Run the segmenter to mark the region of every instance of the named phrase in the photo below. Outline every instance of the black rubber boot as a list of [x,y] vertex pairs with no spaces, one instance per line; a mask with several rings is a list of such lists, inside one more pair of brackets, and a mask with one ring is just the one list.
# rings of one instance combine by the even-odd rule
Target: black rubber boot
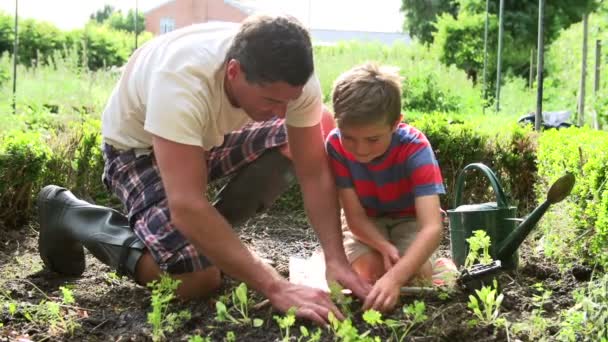
[[233,225],[237,225],[252,217],[257,213],[267,209],[272,206],[276,199],[287,190],[295,178],[293,167],[291,160],[280,153],[278,147],[265,152],[257,159],[240,170],[220,191],[214,204],[217,210]]
[[64,275],[73,276],[80,276],[84,271],[85,267],[84,246],[99,260],[117,270],[119,274],[126,275],[134,278],[136,265],[143,252],[144,244],[138,239],[129,226],[127,217],[113,209],[91,204],[77,198],[69,190],[53,185],[48,185],[41,190],[38,196],[38,214],[40,226],[39,243],[39,253],[45,265],[51,270]]

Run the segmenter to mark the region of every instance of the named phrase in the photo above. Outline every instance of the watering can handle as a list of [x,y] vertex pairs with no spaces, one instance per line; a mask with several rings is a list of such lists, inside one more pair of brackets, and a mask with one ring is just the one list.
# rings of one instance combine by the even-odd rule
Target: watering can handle
[[490,168],[484,164],[480,163],[473,163],[466,166],[460,173],[457,179],[456,186],[456,191],[454,204],[454,208],[458,207],[461,203],[462,195],[462,189],[466,172],[466,170],[475,168],[481,171],[487,176],[494,190],[496,197],[497,207],[502,208],[508,208],[506,197],[501,186],[496,176]]

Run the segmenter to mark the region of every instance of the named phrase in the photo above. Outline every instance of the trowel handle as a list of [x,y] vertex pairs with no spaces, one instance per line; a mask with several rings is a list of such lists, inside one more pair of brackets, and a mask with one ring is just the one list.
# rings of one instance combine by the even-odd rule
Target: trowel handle
[[491,184],[496,195],[497,208],[509,208],[506,197],[500,184],[495,174],[489,167],[482,163],[473,163],[466,166],[460,173],[457,179],[456,186],[456,191],[455,195],[454,208],[456,208],[462,204],[462,193],[465,175],[467,170],[472,169],[477,169],[487,176]]

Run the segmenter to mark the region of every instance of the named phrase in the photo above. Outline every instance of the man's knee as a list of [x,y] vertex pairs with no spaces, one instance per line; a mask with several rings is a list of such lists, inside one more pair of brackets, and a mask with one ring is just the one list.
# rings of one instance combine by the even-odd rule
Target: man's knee
[[177,290],[177,294],[181,299],[188,300],[203,298],[207,297],[218,290],[221,285],[221,272],[217,267],[212,266],[200,271],[185,274],[177,275],[173,278],[181,280],[181,282]]
[[[177,290],[177,295],[182,299],[187,300],[207,297],[218,289],[221,285],[221,272],[217,267],[212,266],[200,271],[174,275],[170,275],[174,279],[180,280],[181,282]],[[145,285],[160,278],[161,274],[161,270],[152,257],[150,253],[146,251],[141,258],[137,266],[137,282],[142,285]]]

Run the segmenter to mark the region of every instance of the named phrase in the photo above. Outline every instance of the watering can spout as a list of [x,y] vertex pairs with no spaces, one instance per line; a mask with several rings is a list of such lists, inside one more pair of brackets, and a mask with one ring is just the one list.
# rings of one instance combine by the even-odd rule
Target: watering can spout
[[518,248],[548,209],[551,205],[561,201],[570,194],[575,182],[575,177],[570,172],[555,181],[549,190],[546,200],[541,205],[534,209],[520,225],[504,239],[498,249],[497,259],[502,260],[508,259]]

